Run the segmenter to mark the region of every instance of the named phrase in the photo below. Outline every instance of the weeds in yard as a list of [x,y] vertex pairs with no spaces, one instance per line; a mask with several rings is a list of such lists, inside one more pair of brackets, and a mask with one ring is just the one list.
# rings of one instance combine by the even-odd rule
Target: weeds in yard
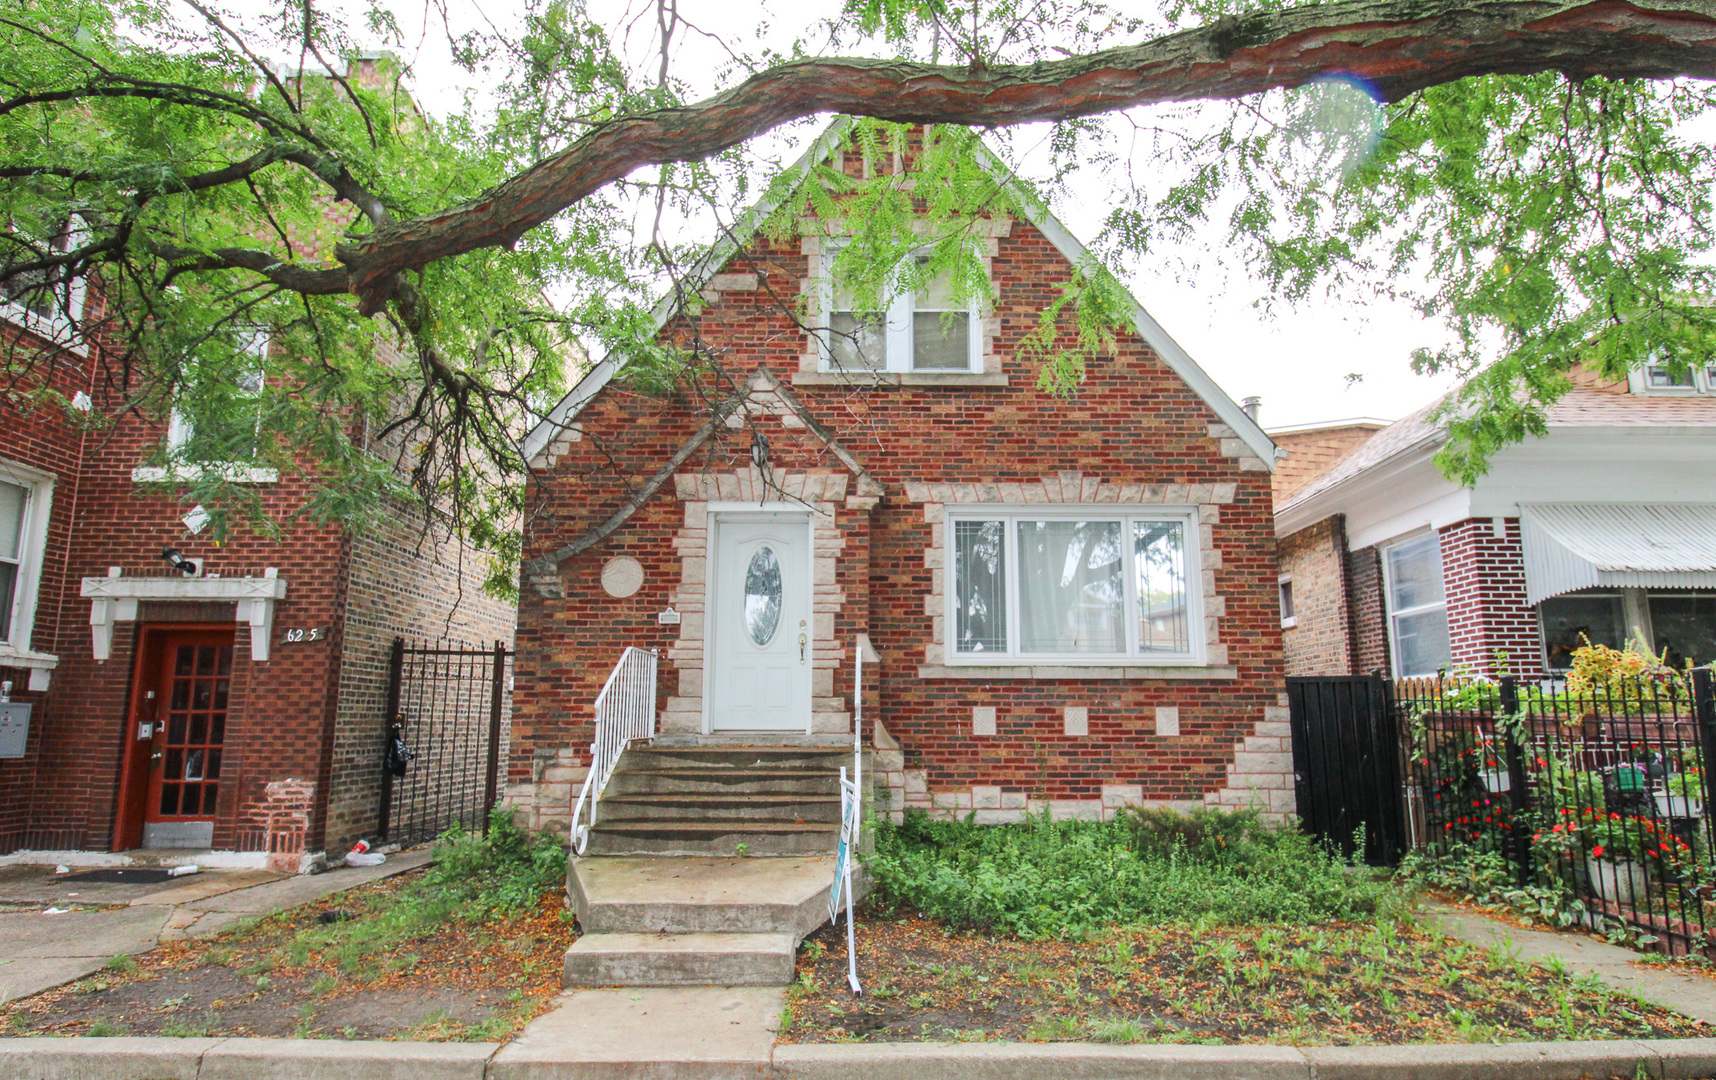
[[1352,875],[1337,857],[1294,828],[1265,825],[1255,812],[1199,811],[1186,815],[1138,811],[1104,822],[1052,821],[1044,814],[1013,826],[980,826],[970,822],[933,822],[920,812],[909,811],[903,824],[878,823],[875,850],[866,859],[884,905],[908,906],[956,927],[1000,930],[1026,937],[1085,937],[1111,925],[1150,925],[1206,919],[1213,925],[1267,922],[1314,924],[1331,918],[1394,917],[1405,903],[1397,890],[1366,875]]
[[128,974],[135,971],[138,966],[136,958],[128,954],[122,954],[111,957],[107,960],[104,966],[107,971],[118,974]]
[[219,1018],[212,1013],[195,1020],[174,1021],[162,1025],[158,1032],[161,1036],[171,1038],[193,1038],[208,1037],[218,1026]]
[[127,1035],[129,1030],[123,1025],[115,1022],[103,1020],[96,1020],[89,1025],[83,1034],[88,1037],[115,1037]]
[[1031,1023],[1027,1031],[1026,1039],[1036,1042],[1070,1041],[1080,1039],[1082,1034],[1078,1021],[1071,1017],[1058,1015],[1051,1015],[1039,1018]]

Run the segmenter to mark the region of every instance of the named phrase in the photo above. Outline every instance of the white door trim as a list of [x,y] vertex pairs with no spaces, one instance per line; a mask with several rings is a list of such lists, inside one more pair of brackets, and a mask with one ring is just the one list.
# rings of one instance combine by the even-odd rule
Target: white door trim
[[[782,514],[802,517],[806,547],[805,564],[810,577],[806,584],[802,616],[810,630],[814,647],[815,561],[815,509],[796,502],[709,502],[706,511],[703,658],[704,664],[701,706],[701,733],[706,736],[723,734],[713,730],[711,713],[715,696],[714,667],[717,657],[712,630],[716,613],[716,585],[719,580],[718,540],[721,522],[741,522],[749,518],[760,521],[775,520]],[[806,723],[803,734],[811,735],[813,725],[814,685],[806,703]],[[783,624],[790,625],[787,614],[783,612]]]

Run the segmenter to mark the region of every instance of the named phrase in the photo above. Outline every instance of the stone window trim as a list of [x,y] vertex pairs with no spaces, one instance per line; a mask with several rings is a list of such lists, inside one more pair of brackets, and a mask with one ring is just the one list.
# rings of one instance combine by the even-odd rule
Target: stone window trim
[[19,555],[10,611],[0,611],[0,619],[5,620],[0,637],[0,667],[28,669],[30,690],[45,691],[59,660],[56,655],[36,651],[31,646],[40,585],[46,554],[47,536],[56,481],[56,475],[8,460],[0,460],[0,479],[25,490],[24,515],[20,524]]
[[[831,281],[824,268],[825,256],[830,256],[844,231],[843,223],[808,219],[801,221],[801,252],[806,258],[807,276],[799,282],[806,312],[806,351],[800,356],[799,371],[791,376],[794,384],[811,385],[852,382],[882,386],[965,387],[1007,384],[973,380],[973,376],[1005,377],[995,347],[1001,331],[998,312],[981,303],[973,305],[972,333],[976,336],[974,368],[968,371],[849,371],[830,368],[821,333],[831,300]],[[986,278],[994,282],[993,260],[999,255],[999,239],[1011,234],[1012,218],[992,218],[972,223],[971,230],[979,246],[979,256]]]
[[[1216,589],[1216,572],[1224,564],[1214,538],[1222,506],[1236,502],[1236,483],[1174,484],[1117,483],[1067,470],[1031,483],[906,483],[906,502],[921,504],[931,534],[923,559],[932,584],[924,606],[933,628],[918,673],[921,679],[1236,679],[1238,669],[1228,663],[1228,647],[1220,635],[1226,600]],[[1110,511],[1147,506],[1195,507],[1204,644],[1201,664],[1172,663],[1155,666],[1135,656],[1061,662],[1036,660],[996,664],[947,657],[947,507],[1026,508],[1038,505],[1063,507],[1069,504],[1100,506]]]
[[236,602],[236,620],[250,626],[251,660],[264,663],[269,659],[275,603],[285,598],[287,583],[273,566],[265,569],[262,577],[224,578],[202,577],[125,577],[121,567],[110,567],[107,577],[83,577],[81,595],[92,600],[91,621],[93,659],[103,662],[110,657],[114,622],[137,621],[140,600]]
[[839,561],[846,545],[837,516],[843,512],[869,513],[881,500],[848,473],[773,469],[767,479],[755,466],[727,472],[680,473],[674,477],[675,493],[684,508],[683,524],[671,541],[680,558],[680,582],[670,591],[668,603],[681,614],[679,637],[665,653],[677,673],[677,685],[663,707],[658,730],[663,734],[709,735],[704,691],[705,629],[711,533],[708,516],[725,511],[807,511],[811,517],[812,627],[812,701],[811,734],[850,733],[852,721],[848,701],[834,694],[834,672],[850,659],[848,645],[837,638],[837,618],[847,600],[837,578]]

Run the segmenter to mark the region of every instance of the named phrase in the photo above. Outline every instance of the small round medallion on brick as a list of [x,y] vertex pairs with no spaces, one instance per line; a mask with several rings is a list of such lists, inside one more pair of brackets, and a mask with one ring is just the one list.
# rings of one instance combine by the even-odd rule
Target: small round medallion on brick
[[640,564],[636,559],[626,556],[620,556],[608,560],[601,571],[601,582],[604,589],[609,595],[618,598],[629,597],[638,591],[644,580],[644,572]]

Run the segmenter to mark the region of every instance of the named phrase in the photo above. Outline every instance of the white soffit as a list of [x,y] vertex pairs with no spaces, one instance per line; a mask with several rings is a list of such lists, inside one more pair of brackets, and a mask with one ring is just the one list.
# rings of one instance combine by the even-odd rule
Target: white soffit
[[[654,326],[657,333],[678,311],[677,295],[696,291],[708,277],[721,269],[780,205],[799,190],[799,182],[819,160],[825,159],[842,140],[855,120],[839,116],[760,202],[700,259],[688,276],[687,287],[664,297],[654,308]],[[1274,442],[1254,420],[1207,374],[1126,289],[1139,336],[1233,431],[1272,473],[1276,467]],[[527,461],[536,457],[575,420],[581,411],[618,373],[625,359],[611,352],[585,375],[575,387],[527,434],[521,446]],[[996,175],[1002,177],[1028,219],[1075,267],[1085,259],[1087,250],[1046,207],[1012,177],[1011,171],[980,141],[978,145],[983,165]]]
[[1559,594],[1590,587],[1716,587],[1716,505],[1672,504],[1600,504],[1542,503],[1521,505],[1521,529],[1528,602],[1533,605]]

